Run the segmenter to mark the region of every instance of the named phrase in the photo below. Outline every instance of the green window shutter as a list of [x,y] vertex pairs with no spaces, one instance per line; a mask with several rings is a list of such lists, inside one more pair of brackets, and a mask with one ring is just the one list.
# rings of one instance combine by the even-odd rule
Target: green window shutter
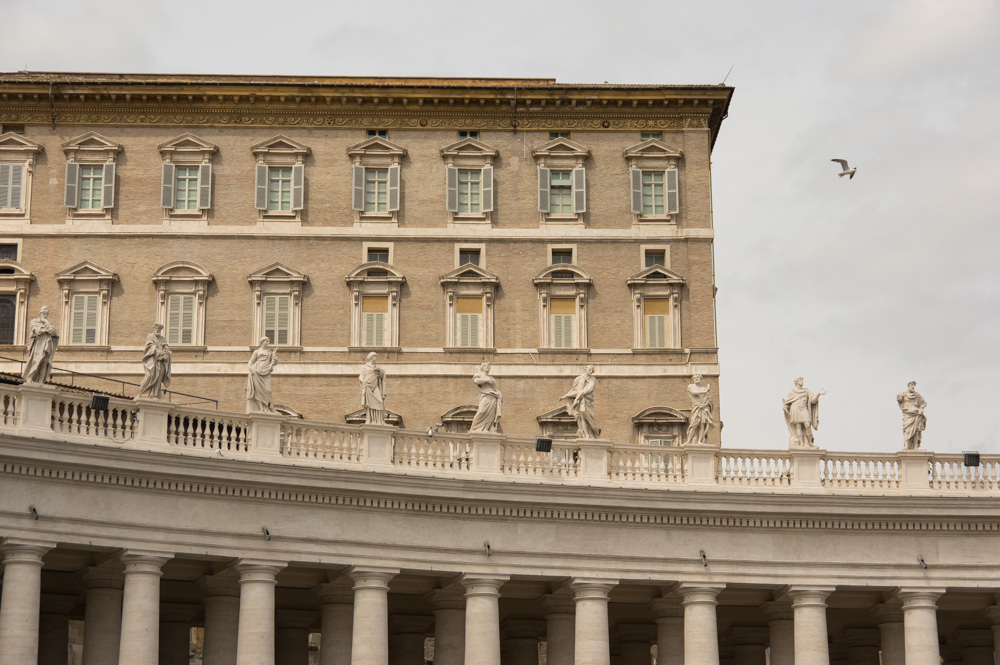
[[304,164],[295,164],[292,168],[292,209],[297,211],[304,208]]
[[669,214],[674,214],[679,212],[678,170],[675,168],[666,171],[666,190],[667,208],[666,212]]
[[494,191],[493,170],[493,166],[487,166],[482,169],[481,204],[481,212],[491,212],[494,208]]
[[538,168],[538,210],[545,213],[550,213],[550,169],[542,167]]
[[260,210],[267,210],[268,203],[269,167],[265,164],[257,163],[255,169],[255,209]]
[[103,191],[102,208],[106,209],[110,209],[114,207],[115,189],[115,162],[108,162],[103,165]]
[[388,172],[388,211],[398,211],[400,207],[400,168],[397,164],[389,167]]
[[363,166],[355,165],[352,168],[352,210],[363,211],[365,202],[365,169]]
[[212,165],[207,163],[199,164],[199,176],[198,180],[199,184],[198,205],[198,209],[205,210],[211,208],[211,193]]
[[631,213],[642,214],[642,170],[634,168],[630,170],[631,198]]
[[64,206],[68,208],[77,208],[79,204],[79,164],[72,162],[67,162],[65,172],[64,197]]
[[574,168],[571,175],[572,197],[573,213],[581,213],[586,211],[586,173],[583,167]]
[[161,208],[172,209],[174,205],[175,169],[175,165],[171,163],[163,163],[161,169]]
[[458,212],[458,168],[449,165],[446,169],[446,207],[449,212]]

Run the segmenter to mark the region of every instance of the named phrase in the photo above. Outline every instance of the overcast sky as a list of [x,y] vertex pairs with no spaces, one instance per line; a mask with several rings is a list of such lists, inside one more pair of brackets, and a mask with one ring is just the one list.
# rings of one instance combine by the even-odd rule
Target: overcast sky
[[[830,450],[896,451],[902,446],[901,418],[894,396],[912,379],[929,403],[924,446],[939,453],[975,449],[1000,453],[1000,214],[1000,3],[996,0],[939,0],[643,2],[516,0],[500,3],[383,0],[377,3],[200,0],[190,5],[148,0],[0,0],[0,71],[20,70],[337,75],[551,76],[562,82],[716,84],[735,62],[728,82],[737,89],[713,156],[723,445],[736,448],[786,448],[788,439],[779,402],[799,374],[811,390],[825,388],[817,444]],[[860,169],[853,181],[837,178],[833,157],[844,157]]]

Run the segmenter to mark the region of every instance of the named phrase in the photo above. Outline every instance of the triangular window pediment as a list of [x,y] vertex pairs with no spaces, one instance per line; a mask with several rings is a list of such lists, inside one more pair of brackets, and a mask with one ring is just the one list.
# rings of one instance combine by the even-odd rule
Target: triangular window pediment
[[680,275],[662,266],[657,265],[646,268],[634,275],[627,280],[627,284],[640,283],[646,280],[653,280],[664,283],[684,283],[685,279]]
[[248,277],[249,281],[266,280],[279,281],[277,280],[292,281],[300,281],[304,282],[309,279],[305,274],[290,268],[280,263],[275,263],[251,273]]
[[297,155],[302,156],[309,154],[311,148],[284,135],[279,135],[255,145],[250,149],[254,155],[262,155],[271,153]]
[[679,158],[682,154],[680,150],[663,142],[658,139],[650,139],[626,148],[625,154],[626,158],[647,157]]
[[362,142],[349,147],[347,152],[349,156],[362,155],[368,154],[397,155],[401,156],[406,154],[405,148],[389,140],[378,137],[372,137]]
[[57,279],[104,278],[107,279],[116,279],[115,273],[91,262],[85,261],[63,271],[57,274]]
[[44,147],[40,144],[30,140],[13,132],[8,132],[0,135],[0,154],[7,152],[11,152],[34,153],[43,151]]
[[542,156],[564,156],[585,157],[590,154],[589,148],[567,138],[559,137],[552,140],[532,150],[532,154],[535,158]]
[[463,156],[475,156],[494,157],[498,154],[498,150],[476,139],[470,138],[466,138],[447,146],[440,151],[442,156],[446,157]]
[[67,142],[62,145],[63,149],[68,152],[79,151],[108,151],[117,152],[122,149],[122,145],[95,132],[89,132]]
[[475,279],[479,281],[490,282],[499,282],[498,276],[478,266],[467,264],[447,273],[440,278],[442,283],[463,279]]
[[198,152],[211,154],[218,150],[218,146],[202,139],[190,133],[186,133],[159,145],[158,148],[161,152],[172,152],[176,151],[185,152]]

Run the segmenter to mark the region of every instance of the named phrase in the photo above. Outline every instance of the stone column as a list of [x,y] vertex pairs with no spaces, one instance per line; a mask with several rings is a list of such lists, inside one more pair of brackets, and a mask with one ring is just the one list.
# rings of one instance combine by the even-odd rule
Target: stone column
[[275,649],[275,665],[308,665],[309,655],[309,641],[310,629],[316,619],[315,612],[284,609],[276,610]]
[[508,619],[501,623],[500,630],[502,642],[502,665],[539,665],[539,649],[540,637],[543,633],[545,628],[545,622],[536,620]]
[[847,650],[848,662],[852,665],[880,665],[879,655],[881,643],[881,634],[879,629],[845,629],[841,635],[841,641]]
[[203,665],[236,665],[239,623],[240,588],[238,575],[230,572],[222,574],[202,577],[197,581],[205,593],[204,604],[204,634]]
[[994,605],[984,609],[983,614],[989,618],[991,622],[993,637],[994,637],[995,665],[1000,665],[1000,605]]
[[794,630],[793,613],[790,603],[783,601],[770,601],[760,605],[768,622],[770,658],[770,665],[794,665]]
[[160,581],[163,565],[171,558],[170,554],[133,551],[127,551],[119,557],[124,565],[124,582],[119,665],[157,665],[159,646]]
[[655,624],[617,624],[613,632],[619,647],[621,662],[627,665],[651,665],[652,661],[651,647],[656,639],[657,632]]
[[961,658],[963,665],[994,665],[994,644],[992,631],[988,629],[959,629],[954,635],[954,639],[961,651]]
[[737,665],[765,665],[767,644],[769,637],[769,629],[764,627],[744,627],[734,626],[726,632],[725,638],[732,646],[734,660]]
[[684,610],[684,665],[719,665],[719,650],[716,609],[718,594],[725,588],[725,584],[706,584],[685,582],[678,585],[677,590],[681,596]]
[[0,651],[4,665],[37,665],[38,652],[42,557],[54,544],[16,542],[4,539],[1,545],[4,577],[0,601]]
[[574,665],[575,641],[575,603],[572,597],[564,594],[549,594],[542,597],[542,604],[546,620],[546,656],[548,665]]
[[80,575],[85,588],[85,600],[83,665],[117,665],[121,638],[122,606],[124,579],[120,562],[112,561],[103,565],[84,569]]
[[353,627],[354,599],[351,584],[343,582],[330,582],[317,585],[312,591],[321,599],[321,622],[320,665],[351,665],[351,647]]
[[69,648],[69,613],[82,602],[80,597],[70,595],[42,594],[40,610],[38,665],[66,665]]
[[425,596],[434,611],[434,665],[463,665],[465,649],[465,599],[462,591],[454,588],[434,589]]
[[464,665],[500,665],[499,600],[500,596],[499,589],[510,577],[488,574],[465,574],[460,579],[461,585],[465,588],[466,610],[465,636],[466,635]]
[[160,605],[159,616],[159,658],[158,665],[189,665],[190,659],[191,627],[193,618],[201,611],[201,606],[165,603]]
[[601,579],[576,578],[570,581],[570,587],[574,594],[575,608],[575,630],[574,649],[575,665],[610,665],[610,648],[608,610],[609,592],[617,584],[617,580]]
[[657,665],[684,665],[684,613],[680,597],[667,596],[653,600],[650,605],[656,617],[657,637]]
[[235,569],[239,576],[240,591],[237,638],[237,665],[275,665],[275,598],[276,576],[285,564],[269,561],[244,559],[238,562]]
[[794,665],[829,665],[829,641],[826,612],[827,608],[826,600],[835,587],[792,587],[786,593],[791,598],[794,617]]
[[901,603],[885,603],[876,605],[873,610],[878,618],[878,622],[880,634],[880,649],[882,665],[905,665],[905,646],[903,617]]
[[396,569],[355,567],[348,572],[354,583],[354,615],[352,637],[352,665],[388,665],[388,583],[400,571]]
[[904,622],[905,660],[906,665],[939,665],[940,659],[939,640],[936,617],[936,601],[944,592],[944,588],[910,589],[903,588],[897,594],[902,602]]
[[411,615],[390,615],[389,620],[389,665],[423,665],[425,661],[424,654],[424,648],[426,637],[433,624],[433,618],[429,616]]

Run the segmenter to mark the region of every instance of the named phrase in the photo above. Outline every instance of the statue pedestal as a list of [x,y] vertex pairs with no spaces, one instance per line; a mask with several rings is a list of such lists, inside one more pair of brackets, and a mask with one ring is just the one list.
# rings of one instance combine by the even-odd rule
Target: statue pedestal
[[366,424],[361,426],[362,434],[362,449],[361,462],[363,466],[392,467],[394,463],[393,435],[397,428],[389,425]]
[[18,416],[18,432],[30,435],[36,435],[40,432],[52,433],[52,406],[55,398],[59,392],[56,388],[42,384],[32,383],[26,383],[21,385],[19,389],[17,410]]
[[497,433],[478,432],[470,434],[472,444],[471,461],[471,470],[481,475],[487,476],[493,479],[501,479],[503,475],[504,453],[503,444],[506,440],[506,435]]
[[822,486],[821,467],[821,459],[828,451],[820,449],[803,449],[795,448],[790,450],[791,464],[791,483],[794,488],[818,488]]
[[609,480],[609,451],[614,445],[612,441],[597,439],[576,439],[576,444],[580,447],[579,478],[605,481]]
[[720,445],[698,444],[681,445],[687,459],[687,472],[686,483],[696,485],[714,485],[718,483],[717,472],[717,454],[722,449]]
[[170,404],[161,400],[148,397],[135,397],[134,402],[138,410],[138,425],[136,439],[125,447],[131,448],[169,450],[167,436]]
[[918,449],[916,450],[904,450],[899,452],[901,488],[913,490],[930,490],[930,460],[933,453]]
[[285,419],[282,414],[260,413],[253,413],[248,415],[250,420],[251,451],[254,456],[263,457],[281,457],[281,426]]

